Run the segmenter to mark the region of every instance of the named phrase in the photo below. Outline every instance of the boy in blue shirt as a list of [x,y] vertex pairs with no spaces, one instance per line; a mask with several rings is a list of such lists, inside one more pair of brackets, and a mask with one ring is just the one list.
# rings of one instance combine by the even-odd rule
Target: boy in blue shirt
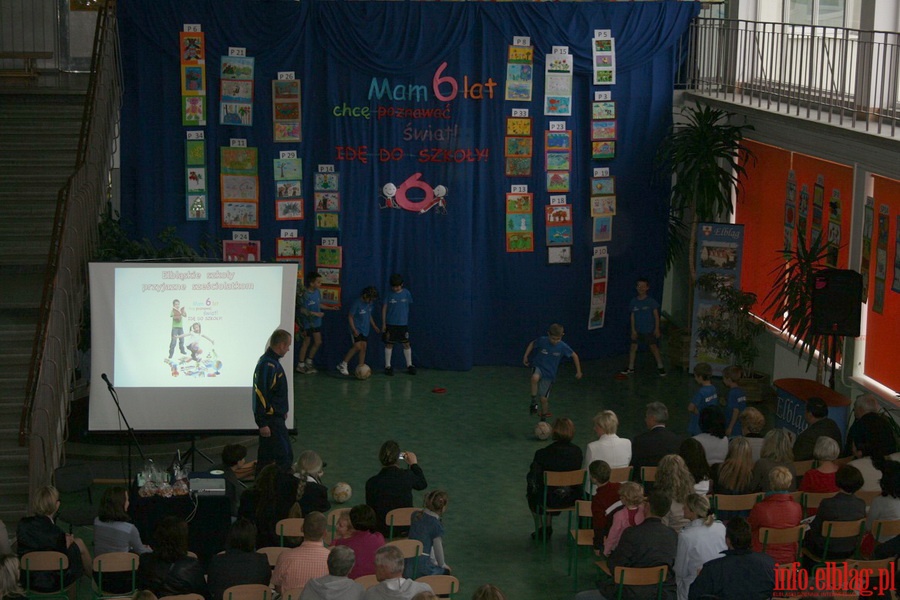
[[576,379],[580,379],[582,375],[579,357],[568,345],[561,341],[565,331],[560,324],[552,324],[546,335],[533,340],[527,347],[523,359],[524,366],[532,366],[531,385],[531,398],[530,413],[535,415],[538,411],[537,399],[540,394],[540,417],[542,422],[552,415],[548,408],[550,390],[557,373],[559,364],[562,357],[571,357],[576,368]]
[[376,333],[380,332],[372,317],[375,301],[378,297],[378,292],[374,287],[370,286],[364,289],[360,297],[353,304],[348,315],[348,320],[353,344],[346,354],[342,362],[337,366],[337,370],[344,375],[349,375],[348,363],[355,354],[359,353],[358,364],[361,365],[365,364],[367,338],[371,327]]
[[393,368],[391,364],[393,347],[395,343],[403,345],[403,351],[407,367],[407,372],[411,375],[416,375],[416,368],[412,362],[408,328],[409,308],[413,301],[410,292],[403,287],[404,280],[400,274],[396,273],[391,275],[389,282],[392,290],[385,298],[382,311],[382,325],[385,347],[385,375],[393,376]]
[[637,351],[640,343],[647,344],[657,364],[657,368],[659,376],[666,376],[659,348],[660,330],[660,322],[659,303],[653,298],[647,295],[650,288],[649,280],[642,278],[637,280],[636,285],[637,296],[630,301],[630,330],[631,342],[628,366],[619,373],[623,375],[633,375]]
[[742,376],[742,368],[736,364],[723,369],[723,382],[726,387],[729,388],[727,396],[726,407],[726,417],[728,421],[726,432],[727,437],[735,437],[742,436],[742,428],[739,418],[740,414],[746,407],[746,394],[743,389],[739,387],[738,381]]
[[300,313],[305,316],[304,323],[304,337],[301,347],[296,372],[303,374],[313,374],[317,372],[313,360],[322,343],[321,327],[324,314],[321,310],[321,276],[316,270],[307,274],[307,291],[303,298]]
[[718,406],[719,400],[716,388],[711,384],[712,368],[708,363],[697,363],[694,368],[694,376],[695,380],[701,387],[693,396],[688,406],[688,410],[690,414],[688,429],[688,435],[693,436],[701,433],[699,421],[699,416],[703,409],[709,406]]

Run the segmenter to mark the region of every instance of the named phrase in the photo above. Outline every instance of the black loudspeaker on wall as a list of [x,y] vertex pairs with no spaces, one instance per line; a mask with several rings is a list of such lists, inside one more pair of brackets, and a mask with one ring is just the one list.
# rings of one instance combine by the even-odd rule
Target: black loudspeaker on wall
[[813,275],[812,304],[812,325],[813,333],[825,335],[834,335],[856,337],[860,335],[861,306],[862,302],[862,277],[858,272],[851,270],[827,269],[818,271]]

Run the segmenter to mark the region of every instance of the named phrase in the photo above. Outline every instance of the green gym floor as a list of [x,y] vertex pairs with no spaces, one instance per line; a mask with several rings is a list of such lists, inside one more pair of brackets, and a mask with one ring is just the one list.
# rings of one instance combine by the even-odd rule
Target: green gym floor
[[[446,489],[451,501],[444,517],[446,559],[463,586],[459,598],[469,598],[476,587],[489,581],[503,589],[511,600],[548,600],[572,598],[576,586],[568,573],[568,547],[564,518],[556,518],[553,535],[545,552],[530,537],[534,524],[525,499],[525,476],[535,451],[546,444],[532,435],[537,418],[529,414],[529,370],[524,367],[479,367],[465,373],[421,369],[414,377],[399,368],[393,378],[377,372],[365,382],[339,375],[336,370],[312,375],[295,375],[295,456],[305,449],[316,450],[327,464],[323,482],[328,486],[347,481],[354,492],[344,507],[365,502],[365,481],[380,469],[377,453],[383,441],[395,438],[403,449],[415,452],[431,489]],[[576,381],[572,362],[564,362],[552,391],[550,407],[554,417],[567,416],[577,425],[574,442],[582,448],[594,438],[591,419],[601,409],[613,409],[620,419],[619,436],[631,438],[644,429],[643,412],[648,401],[663,401],[670,409],[670,428],[684,432],[687,421],[685,407],[696,386],[691,376],[680,369],[670,369],[668,377],[660,377],[649,354],[639,354],[636,375],[621,381],[613,377],[627,363],[624,356],[583,363],[584,378]],[[597,575],[593,553],[583,548],[579,565],[578,591],[591,587]],[[255,438],[219,438],[198,439],[198,446],[216,460],[223,444],[235,441],[249,442],[250,457],[256,456]],[[105,457],[107,465],[123,471],[121,461]],[[90,545],[90,529],[76,531]],[[415,492],[415,505],[421,506],[423,492]],[[446,388],[446,394],[433,393],[434,388]],[[157,446],[160,455],[172,449]],[[198,462],[197,470],[209,467]],[[721,390],[721,380],[713,380]]]

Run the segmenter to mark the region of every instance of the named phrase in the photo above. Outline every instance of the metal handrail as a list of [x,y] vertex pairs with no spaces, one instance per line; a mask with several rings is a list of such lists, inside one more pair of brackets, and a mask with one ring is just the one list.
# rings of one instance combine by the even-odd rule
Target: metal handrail
[[71,406],[75,351],[87,283],[87,265],[98,237],[99,216],[108,199],[113,148],[121,104],[122,71],[118,41],[115,0],[106,0],[98,12],[94,41],[90,78],[85,102],[75,170],[59,193],[40,309],[39,325],[32,349],[32,359],[20,422],[19,444],[29,446],[29,485],[31,491],[49,482],[52,471],[59,465],[67,430],[66,420]]
[[676,80],[679,87],[699,94],[821,121],[843,125],[882,135],[900,137],[900,34],[894,32],[868,31],[845,28],[725,19],[697,18],[691,24]]

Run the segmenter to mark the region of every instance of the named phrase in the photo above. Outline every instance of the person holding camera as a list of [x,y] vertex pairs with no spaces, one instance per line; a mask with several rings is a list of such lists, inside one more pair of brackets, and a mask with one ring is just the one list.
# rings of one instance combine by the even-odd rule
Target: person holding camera
[[[393,509],[413,506],[412,490],[426,490],[427,481],[421,468],[418,464],[416,455],[412,452],[401,452],[399,444],[393,440],[388,440],[380,447],[379,456],[382,467],[379,473],[370,478],[366,483],[366,504],[375,509],[377,530],[385,536],[389,536],[389,527],[385,520],[387,514]],[[395,535],[405,535],[408,527],[394,527]],[[408,468],[402,468],[397,464],[401,460],[406,461]]]

